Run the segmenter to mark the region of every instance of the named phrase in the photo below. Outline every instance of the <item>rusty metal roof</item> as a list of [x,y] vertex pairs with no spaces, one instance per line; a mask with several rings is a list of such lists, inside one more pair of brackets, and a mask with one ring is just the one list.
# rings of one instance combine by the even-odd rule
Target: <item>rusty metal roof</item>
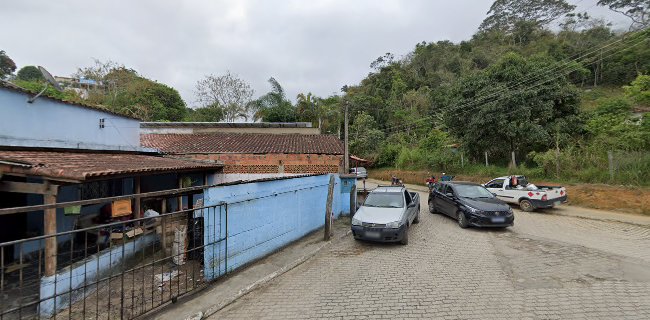
[[4,173],[14,173],[37,176],[42,176],[54,180],[71,180],[78,181],[104,179],[116,176],[152,174],[182,171],[195,171],[222,168],[223,164],[215,162],[193,160],[132,153],[114,153],[63,151],[32,151],[0,150],[0,163],[8,164],[9,170]]
[[281,134],[235,133],[205,133],[203,134],[141,134],[141,145],[145,147],[154,148],[168,154],[222,153],[263,154],[277,153],[294,154],[331,154],[340,155],[344,153],[343,142],[335,136],[331,135]]
[[[61,103],[83,108],[90,109],[115,115],[126,118],[137,120],[143,120],[133,116],[120,113],[110,110],[104,106],[89,104],[86,103],[69,101],[43,95],[40,98],[52,100]],[[0,88],[5,88],[16,92],[23,93],[29,95],[33,95],[37,93],[21,87],[14,84],[6,81],[0,80]]]

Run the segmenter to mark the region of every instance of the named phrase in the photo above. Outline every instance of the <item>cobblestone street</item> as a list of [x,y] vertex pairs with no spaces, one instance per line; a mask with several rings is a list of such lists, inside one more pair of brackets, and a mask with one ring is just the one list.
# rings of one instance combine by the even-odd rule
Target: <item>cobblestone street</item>
[[410,229],[410,244],[406,246],[358,242],[350,236],[303,264],[276,279],[266,286],[247,295],[213,315],[211,319],[281,319],[352,318],[365,319],[388,318],[465,319],[650,319],[650,227],[611,221],[601,221],[543,213],[525,213],[516,211],[515,226],[504,230],[478,229],[460,229],[452,218],[427,213],[427,194],[421,191],[421,222]]

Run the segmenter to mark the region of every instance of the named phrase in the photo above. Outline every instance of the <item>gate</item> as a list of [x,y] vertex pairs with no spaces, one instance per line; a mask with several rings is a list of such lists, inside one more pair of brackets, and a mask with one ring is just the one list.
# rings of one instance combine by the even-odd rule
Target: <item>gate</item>
[[[203,262],[205,249],[221,245],[228,249],[227,231],[228,206],[222,203],[160,214],[148,213],[142,218],[97,225],[59,233],[0,243],[0,319],[32,319],[36,318],[73,319],[130,319],[142,315],[206,285]],[[105,198],[0,210],[0,215],[11,214],[25,214],[51,208],[62,208],[150,197],[174,199],[185,194],[202,193],[207,186],[202,186],[135,195]],[[46,257],[46,245],[57,245],[56,257]],[[203,228],[205,222],[224,224],[226,228]],[[54,263],[54,274],[46,273],[48,263]],[[226,274],[225,270],[213,270],[218,274]],[[223,258],[227,267],[227,251]],[[210,230],[209,234],[204,234],[204,230]]]

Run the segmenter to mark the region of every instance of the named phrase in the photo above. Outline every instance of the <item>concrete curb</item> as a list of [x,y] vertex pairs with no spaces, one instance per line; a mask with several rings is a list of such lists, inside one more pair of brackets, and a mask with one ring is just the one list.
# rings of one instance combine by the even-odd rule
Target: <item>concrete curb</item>
[[183,319],[185,320],[196,320],[205,319],[231,304],[245,295],[263,286],[278,277],[304,263],[317,254],[323,249],[331,245],[333,241],[341,239],[351,234],[351,230],[349,230],[344,234],[322,244],[312,251],[304,255],[290,263],[260,279],[242,289],[236,294],[230,298],[224,301],[222,301],[208,308],[203,312],[199,312]]

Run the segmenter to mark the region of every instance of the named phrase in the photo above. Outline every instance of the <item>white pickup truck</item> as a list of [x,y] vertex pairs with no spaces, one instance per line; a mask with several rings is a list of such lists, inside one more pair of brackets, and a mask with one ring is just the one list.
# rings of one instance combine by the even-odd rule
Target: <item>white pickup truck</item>
[[551,208],[567,201],[567,193],[565,188],[560,186],[536,186],[528,182],[526,176],[506,176],[496,178],[483,185],[496,196],[507,203],[518,204],[523,211],[529,212],[536,209]]

